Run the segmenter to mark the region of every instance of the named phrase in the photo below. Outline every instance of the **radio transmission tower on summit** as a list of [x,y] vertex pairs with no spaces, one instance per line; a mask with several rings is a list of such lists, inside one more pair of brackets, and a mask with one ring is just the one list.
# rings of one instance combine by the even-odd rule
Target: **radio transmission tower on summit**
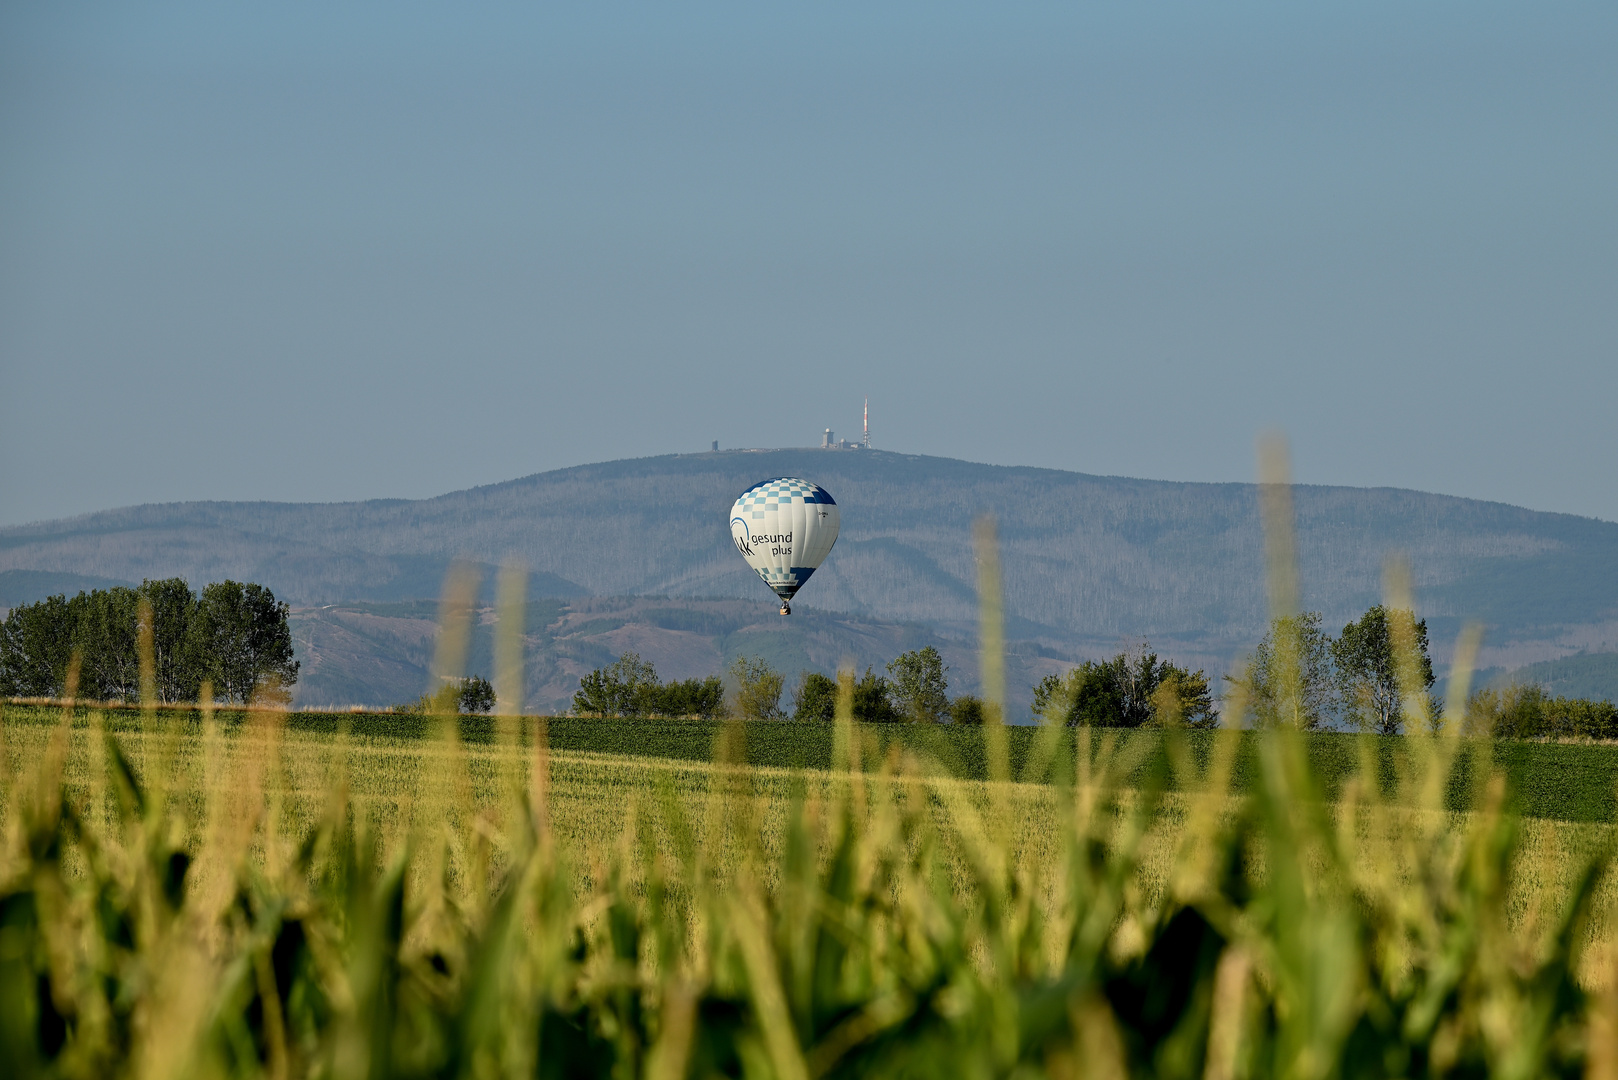
[[863,426],[863,435],[862,444],[864,448],[870,449],[869,413],[868,396],[864,401]]

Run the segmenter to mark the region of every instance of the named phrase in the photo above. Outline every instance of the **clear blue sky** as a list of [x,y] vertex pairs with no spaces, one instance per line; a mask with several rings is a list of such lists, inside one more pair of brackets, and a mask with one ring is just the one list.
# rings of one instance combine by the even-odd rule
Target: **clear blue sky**
[[1618,4],[1571,4],[622,4],[560,5],[12,3],[0,7],[0,524],[147,501],[201,498],[311,500],[422,495],[595,460],[725,446],[812,444],[827,425],[854,434],[868,393],[880,448],[1178,480],[1250,480],[1258,431],[1289,431],[1299,480],[1419,488],[1618,519]]

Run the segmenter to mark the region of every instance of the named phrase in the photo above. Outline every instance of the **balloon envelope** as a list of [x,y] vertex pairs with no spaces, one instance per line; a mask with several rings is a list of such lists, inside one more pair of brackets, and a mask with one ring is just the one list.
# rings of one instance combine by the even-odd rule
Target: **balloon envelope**
[[742,557],[783,600],[790,600],[827,556],[839,534],[839,510],[830,494],[816,484],[797,478],[776,478],[753,485],[737,498],[729,514],[732,540]]

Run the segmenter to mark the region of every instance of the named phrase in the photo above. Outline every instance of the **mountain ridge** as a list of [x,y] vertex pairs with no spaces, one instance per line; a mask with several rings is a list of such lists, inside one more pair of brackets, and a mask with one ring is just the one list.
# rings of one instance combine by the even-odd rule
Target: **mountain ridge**
[[[765,476],[804,475],[829,489],[843,510],[843,532],[831,556],[799,596],[810,608],[872,624],[926,624],[956,637],[977,619],[971,522],[984,512],[998,520],[1009,632],[1077,657],[1146,637],[1179,654],[1228,659],[1253,644],[1265,625],[1263,550],[1255,484],[1150,480],[880,451],[808,448],[672,454],[575,465],[418,499],[389,498],[330,503],[197,501],[133,506],[0,529],[0,570],[124,580],[179,575],[196,584],[229,576],[261,581],[298,606],[433,598],[450,559],[462,556],[492,567],[514,557],[531,567],[534,596],[724,598],[774,602],[730,547],[725,515],[736,492]],[[1408,489],[1297,485],[1293,490],[1304,604],[1337,626],[1379,599],[1385,557],[1398,550],[1411,560],[1421,612],[1432,620],[1440,654],[1463,619],[1482,616],[1490,625],[1489,663],[1513,666],[1618,643],[1618,523]]]

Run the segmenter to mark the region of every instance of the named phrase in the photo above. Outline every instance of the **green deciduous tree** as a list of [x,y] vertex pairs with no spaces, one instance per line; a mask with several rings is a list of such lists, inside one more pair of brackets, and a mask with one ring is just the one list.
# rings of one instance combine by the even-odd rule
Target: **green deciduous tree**
[[1150,716],[1145,726],[1159,728],[1191,728],[1204,729],[1217,727],[1218,716],[1208,678],[1203,670],[1191,671],[1173,664],[1164,664],[1157,674],[1156,685],[1149,696]]
[[713,717],[723,712],[724,684],[718,676],[661,683],[653,664],[630,651],[610,665],[596,669],[580,680],[580,690],[575,694],[573,708],[576,714],[610,717],[681,716]]
[[793,720],[803,722],[830,722],[834,720],[838,688],[834,679],[820,672],[806,670],[802,673],[793,694]]
[[29,697],[60,697],[64,694],[66,674],[74,648],[76,615],[65,596],[57,595],[35,603],[13,608],[0,625],[0,695]]
[[905,652],[887,665],[892,695],[898,710],[909,719],[919,722],[938,722],[945,718],[949,707],[945,673],[947,668],[937,650],[930,645],[922,649]]
[[1033,686],[1031,710],[1037,722],[1064,723],[1067,715],[1069,674],[1049,673]]
[[204,662],[198,651],[198,642],[190,630],[196,614],[197,599],[184,579],[173,578],[158,580],[145,580],[136,592],[150,604],[155,684],[158,700],[169,703],[197,700]]
[[605,668],[596,668],[580,679],[580,689],[574,693],[573,711],[576,715],[605,717],[619,715],[616,706],[617,697],[607,682]]
[[1148,718],[1144,702],[1132,701],[1129,692],[1131,682],[1128,659],[1121,653],[1111,661],[1086,661],[1071,673],[1066,685],[1067,710],[1065,720],[1066,724],[1105,727],[1138,727]]
[[633,652],[626,652],[610,665],[596,669],[580,680],[581,686],[574,699],[574,711],[580,714],[611,717],[644,715],[650,712],[654,694],[660,686],[654,665]]
[[1426,620],[1416,621],[1412,612],[1375,605],[1366,611],[1359,621],[1346,625],[1331,649],[1344,711],[1350,721],[1363,729],[1383,734],[1397,734],[1405,724],[1404,692],[1399,675],[1399,659],[1394,642],[1402,631],[1416,653],[1411,659],[1417,692],[1426,693],[1436,681],[1429,652]]
[[694,677],[661,685],[655,696],[655,707],[652,711],[660,715],[672,717],[694,716],[704,719],[711,719],[723,713],[724,701],[724,682],[718,675],[700,679]]
[[1316,611],[1275,619],[1249,660],[1243,678],[1231,680],[1242,683],[1252,724],[1262,728],[1290,727],[1310,731],[1330,725],[1340,712],[1340,687],[1334,660],[1334,642],[1322,628],[1322,615]]
[[905,720],[906,716],[900,712],[893,700],[891,686],[884,677],[876,674],[868,667],[865,673],[855,681],[852,692],[852,713],[855,720],[867,723],[889,723]]
[[729,674],[734,687],[736,712],[745,719],[764,720],[779,719],[782,715],[779,703],[784,686],[784,677],[761,658],[742,655],[735,658],[729,666]]
[[261,585],[228,580],[205,587],[199,599],[192,630],[201,664],[201,676],[211,681],[217,694],[228,701],[286,701],[290,686],[296,681],[300,665],[294,656],[286,603],[277,602],[272,591]]
[[985,708],[981,698],[971,694],[962,694],[951,700],[949,707],[949,716],[951,723],[965,725],[981,725],[985,718]]
[[139,598],[136,590],[123,587],[81,593],[70,602],[76,616],[73,642],[81,656],[79,696],[101,700],[134,700],[140,695],[139,662],[136,645]]
[[1465,730],[1467,734],[1507,738],[1530,738],[1540,735],[1544,727],[1544,712],[1548,696],[1540,685],[1531,683],[1488,688],[1473,693],[1467,702]]
[[457,699],[458,710],[463,713],[472,714],[489,713],[497,701],[492,683],[482,676],[474,675],[460,681]]
[[1217,726],[1218,720],[1206,674],[1164,660],[1144,646],[1103,661],[1086,661],[1064,675],[1050,674],[1034,687],[1034,714],[1046,722],[1105,727],[1182,726],[1201,728]]

